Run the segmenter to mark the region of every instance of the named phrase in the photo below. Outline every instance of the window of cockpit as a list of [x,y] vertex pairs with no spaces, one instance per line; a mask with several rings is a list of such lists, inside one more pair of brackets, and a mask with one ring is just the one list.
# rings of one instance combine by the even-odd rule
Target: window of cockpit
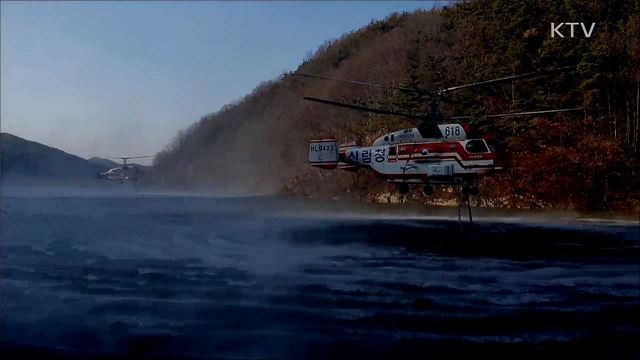
[[466,143],[465,148],[468,153],[485,153],[489,151],[484,141],[482,140],[471,140]]
[[397,155],[397,148],[396,146],[392,146],[390,147],[389,148],[389,152],[388,152],[390,156],[394,156]]

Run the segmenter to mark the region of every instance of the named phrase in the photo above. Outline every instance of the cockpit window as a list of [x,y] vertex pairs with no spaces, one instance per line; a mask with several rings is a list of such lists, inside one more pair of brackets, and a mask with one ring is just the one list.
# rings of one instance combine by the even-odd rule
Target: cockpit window
[[472,140],[468,141],[465,147],[467,152],[472,153],[484,153],[488,152],[488,149],[484,141],[480,140]]

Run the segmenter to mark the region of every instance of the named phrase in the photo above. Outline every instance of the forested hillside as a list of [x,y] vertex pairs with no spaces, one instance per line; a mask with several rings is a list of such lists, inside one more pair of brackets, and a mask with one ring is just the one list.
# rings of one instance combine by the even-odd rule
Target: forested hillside
[[[640,202],[639,158],[640,60],[640,5],[633,0],[588,1],[485,0],[465,2],[431,11],[395,14],[321,45],[296,71],[323,76],[427,89],[460,84],[536,70],[577,64],[577,71],[456,93],[456,103],[442,105],[446,115],[478,115],[471,123],[506,140],[513,158],[513,166],[506,175],[484,179],[481,190],[483,206],[539,208],[552,207],[603,210],[610,209],[635,210]],[[171,186],[199,186],[280,192],[312,197],[347,197],[380,202],[381,194],[393,191],[392,187],[368,173],[323,172],[306,166],[308,139],[335,136],[342,141],[354,140],[367,144],[383,133],[412,126],[407,120],[395,117],[356,112],[302,101],[302,96],[313,96],[417,113],[425,110],[427,103],[398,92],[295,77],[289,73],[262,84],[244,98],[204,117],[180,133],[156,158],[156,170],[161,181]],[[584,112],[491,121],[482,118],[482,114],[557,108],[583,106]],[[591,37],[550,37],[550,22],[597,22]],[[430,202],[416,192],[411,200]],[[452,196],[442,191],[438,197]]]

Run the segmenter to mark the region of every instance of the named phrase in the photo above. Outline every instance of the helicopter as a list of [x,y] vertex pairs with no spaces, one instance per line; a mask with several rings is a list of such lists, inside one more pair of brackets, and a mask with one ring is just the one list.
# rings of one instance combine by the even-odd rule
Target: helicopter
[[129,164],[126,162],[130,159],[135,159],[153,157],[151,156],[134,156],[130,157],[108,157],[114,159],[119,159],[123,161],[122,165],[112,168],[104,172],[99,172],[98,177],[113,181],[117,181],[123,184],[129,182],[137,182],[141,176],[144,176],[144,171],[139,165],[135,164]]
[[[332,81],[361,86],[373,87],[405,92],[415,93],[429,103],[427,114],[406,113],[312,97],[304,96],[304,100],[321,104],[377,114],[404,117],[417,123],[416,127],[390,132],[379,137],[369,146],[361,146],[353,142],[340,144],[333,138],[311,140],[309,147],[309,165],[328,170],[338,169],[353,171],[363,168],[372,171],[378,176],[397,186],[401,195],[409,194],[411,186],[422,186],[422,191],[425,196],[433,195],[434,186],[444,185],[459,188],[460,200],[469,202],[469,195],[479,195],[479,179],[505,171],[509,168],[510,158],[506,145],[491,135],[469,136],[472,132],[468,124],[461,124],[456,121],[474,119],[469,115],[445,117],[439,107],[441,100],[447,100],[451,93],[461,90],[526,79],[574,70],[574,65],[508,76],[445,88],[426,90],[409,87],[393,86],[360,81],[347,80],[302,73],[293,75],[317,80]],[[584,110],[580,107],[483,115],[484,119],[530,116]]]

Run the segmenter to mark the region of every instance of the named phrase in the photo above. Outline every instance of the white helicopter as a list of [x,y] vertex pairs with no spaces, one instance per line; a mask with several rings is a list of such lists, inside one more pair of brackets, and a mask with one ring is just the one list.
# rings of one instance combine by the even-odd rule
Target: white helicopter
[[[434,90],[428,90],[385,85],[366,82],[331,78],[301,73],[295,75],[301,77],[345,83],[353,85],[383,88],[420,94],[429,105],[429,109],[426,114],[406,113],[312,97],[304,96],[304,100],[331,106],[384,115],[399,116],[417,122],[417,127],[392,132],[382,135],[369,146],[364,146],[351,142],[342,145],[332,138],[310,141],[309,152],[309,164],[315,167],[331,170],[336,168],[349,171],[355,171],[362,168],[372,171],[378,176],[398,186],[401,195],[406,195],[410,190],[410,186],[422,186],[424,195],[429,197],[433,192],[433,185],[451,185],[459,187],[461,196],[469,205],[469,195],[479,195],[478,182],[481,177],[503,171],[509,166],[510,161],[506,145],[489,134],[470,136],[469,124],[447,123],[446,120],[464,120],[474,118],[468,115],[458,116],[444,116],[439,109],[440,101],[454,91],[532,78],[562,72],[574,70],[576,66],[565,66],[557,68],[526,73]],[[574,111],[581,111],[582,107],[483,115],[486,119],[540,115]]]
[[145,174],[143,169],[140,165],[134,164],[128,164],[126,160],[133,159],[148,158],[153,156],[134,156],[130,157],[110,157],[113,159],[119,159],[123,161],[123,164],[117,167],[108,170],[104,172],[99,173],[99,177],[102,178],[113,181],[117,181],[123,184],[129,182],[136,182]]

